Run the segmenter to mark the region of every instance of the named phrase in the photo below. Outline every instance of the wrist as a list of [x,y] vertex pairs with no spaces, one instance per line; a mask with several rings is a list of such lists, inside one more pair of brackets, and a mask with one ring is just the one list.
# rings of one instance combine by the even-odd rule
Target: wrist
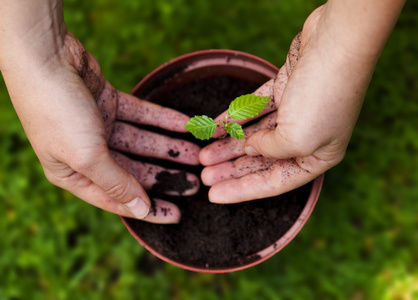
[[404,5],[405,0],[328,0],[324,7],[319,24],[319,29],[325,33],[327,39],[332,40],[338,51],[347,56],[353,61],[358,61],[362,63],[371,63],[373,66],[377,61]]
[[58,57],[63,45],[66,34],[66,30],[63,16],[62,5],[62,1],[56,0],[45,0],[37,1],[25,0],[21,1],[9,0],[5,0],[6,2],[0,9],[0,70],[4,73],[22,70],[36,70],[44,67]]

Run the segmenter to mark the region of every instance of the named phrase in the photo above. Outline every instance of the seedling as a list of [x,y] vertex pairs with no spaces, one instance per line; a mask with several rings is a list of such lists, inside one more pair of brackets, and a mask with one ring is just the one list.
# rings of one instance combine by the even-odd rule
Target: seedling
[[231,102],[224,120],[221,120],[217,123],[211,118],[205,115],[192,117],[190,121],[184,127],[198,139],[205,140],[210,139],[213,135],[218,125],[222,127],[227,133],[238,140],[243,139],[244,135],[242,126],[235,122],[229,122],[229,117],[235,120],[244,120],[248,118],[251,118],[259,114],[266,106],[270,99],[270,97],[265,97],[248,94],[237,97],[237,98]]

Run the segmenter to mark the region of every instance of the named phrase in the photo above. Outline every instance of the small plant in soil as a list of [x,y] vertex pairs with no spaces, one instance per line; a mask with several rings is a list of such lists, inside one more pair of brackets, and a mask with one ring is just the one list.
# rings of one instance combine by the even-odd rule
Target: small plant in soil
[[270,99],[270,97],[264,97],[251,94],[247,94],[238,97],[230,103],[227,113],[224,120],[221,120],[217,123],[211,118],[205,115],[197,116],[192,117],[190,121],[184,127],[198,139],[205,140],[210,139],[213,135],[217,127],[218,126],[222,127],[228,135],[240,140],[244,138],[244,135],[242,126],[236,122],[230,122],[230,117],[234,120],[245,120],[249,118],[252,118],[260,113],[266,106]]

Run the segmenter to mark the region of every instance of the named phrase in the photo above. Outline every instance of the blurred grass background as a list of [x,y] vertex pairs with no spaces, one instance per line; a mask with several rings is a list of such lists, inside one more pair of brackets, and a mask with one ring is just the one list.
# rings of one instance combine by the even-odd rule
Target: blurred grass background
[[[47,182],[10,103],[4,83],[0,78],[0,299],[242,299],[350,299],[409,300],[418,298],[418,119],[418,34],[418,2],[408,1],[406,6],[377,66],[365,104],[344,161],[327,173],[322,195],[314,212],[306,226],[294,241],[277,255],[261,265],[237,273],[217,275],[191,273],[161,262],[147,253],[130,235],[116,216],[88,205]],[[132,0],[64,0],[66,25],[98,59],[107,78],[120,90],[130,91],[140,79],[157,66],[179,55],[200,49],[225,48],[250,52],[281,67],[293,36],[300,31],[306,16],[323,2],[303,0],[284,1],[274,0],[242,1]]]

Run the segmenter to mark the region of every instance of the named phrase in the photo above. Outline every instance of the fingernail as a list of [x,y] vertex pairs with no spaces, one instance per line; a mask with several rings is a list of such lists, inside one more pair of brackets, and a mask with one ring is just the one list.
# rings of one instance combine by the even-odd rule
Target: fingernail
[[179,209],[175,204],[159,199],[154,200],[155,204],[150,211],[149,215],[145,219],[147,222],[161,224],[175,224],[179,223],[181,217],[181,213]]
[[245,149],[246,154],[250,156],[256,156],[261,154],[257,151],[251,146],[246,146]]
[[145,218],[148,215],[150,208],[140,197],[136,197],[135,199],[130,202],[126,203],[125,205],[128,211],[132,213],[136,218],[141,219]]

